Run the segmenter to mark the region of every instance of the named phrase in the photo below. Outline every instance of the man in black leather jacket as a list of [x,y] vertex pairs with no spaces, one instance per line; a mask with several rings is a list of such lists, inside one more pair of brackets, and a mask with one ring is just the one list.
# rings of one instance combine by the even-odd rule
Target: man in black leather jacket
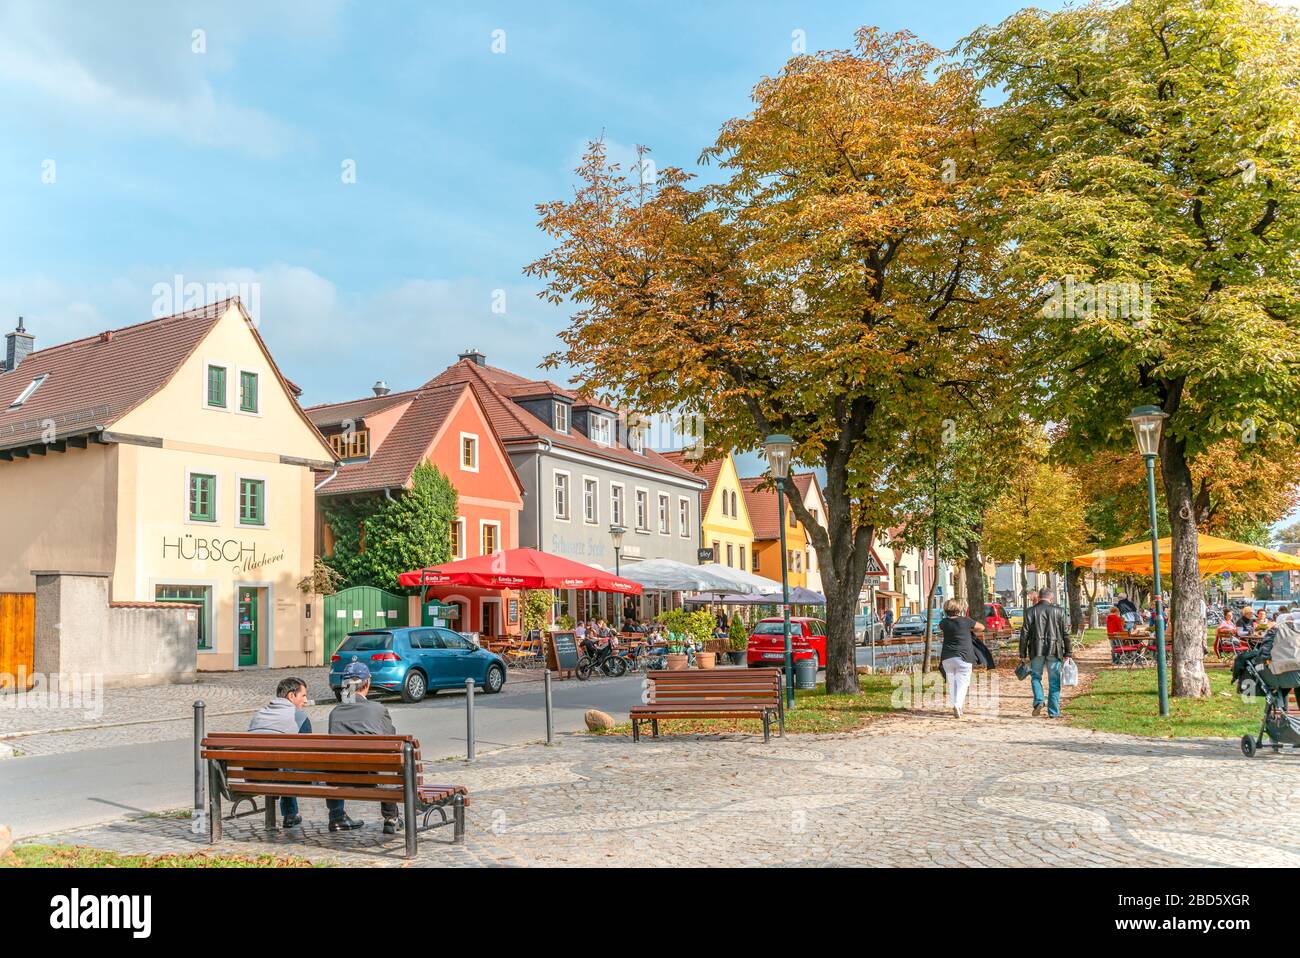
[[[1039,601],[1026,610],[1019,643],[1019,655],[1022,663],[1028,658],[1033,690],[1033,715],[1039,715],[1046,701],[1049,718],[1057,718],[1060,714],[1061,671],[1063,663],[1073,657],[1069,626],[1064,610],[1052,603],[1052,592],[1047,588],[1038,592]],[[1045,699],[1042,680],[1044,665],[1049,674],[1049,690]]]

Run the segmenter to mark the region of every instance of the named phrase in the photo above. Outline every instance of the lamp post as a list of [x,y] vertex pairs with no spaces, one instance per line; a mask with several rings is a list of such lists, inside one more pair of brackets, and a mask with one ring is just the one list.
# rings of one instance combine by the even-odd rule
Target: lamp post
[[621,558],[621,548],[626,528],[617,524],[612,524],[609,529],[616,558],[616,576],[621,574],[620,562]]
[[787,708],[793,708],[794,702],[793,666],[790,624],[790,594],[788,578],[784,487],[793,453],[793,441],[788,435],[774,434],[768,436],[764,443],[770,473],[777,484],[783,606],[784,663]]
[[1158,455],[1163,422],[1168,417],[1164,411],[1154,406],[1143,406],[1134,409],[1127,418],[1134,428],[1139,451],[1145,459],[1146,464],[1154,582],[1154,611],[1157,645],[1157,665],[1159,708],[1159,715],[1166,718],[1169,714],[1168,705],[1166,665],[1166,641],[1163,608],[1163,599],[1159,557],[1156,490],[1155,481],[1155,461]]

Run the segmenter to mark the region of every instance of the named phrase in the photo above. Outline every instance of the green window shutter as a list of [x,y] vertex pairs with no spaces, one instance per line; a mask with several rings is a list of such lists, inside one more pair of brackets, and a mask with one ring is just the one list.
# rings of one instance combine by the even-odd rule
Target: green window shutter
[[194,521],[215,521],[215,476],[198,474],[191,474],[189,482],[189,518]]
[[240,510],[240,523],[245,524],[263,525],[265,521],[265,493],[263,480],[241,479],[240,484],[239,504]]
[[241,372],[241,387],[240,410],[244,412],[258,413],[258,374],[254,372]]
[[219,366],[208,366],[208,405],[222,408],[226,407],[226,368]]

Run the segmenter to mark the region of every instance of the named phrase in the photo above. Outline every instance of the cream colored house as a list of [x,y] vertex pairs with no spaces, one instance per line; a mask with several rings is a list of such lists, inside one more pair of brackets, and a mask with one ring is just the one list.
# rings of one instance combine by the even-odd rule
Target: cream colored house
[[30,353],[19,343],[0,379],[0,592],[32,593],[37,570],[108,575],[111,603],[189,603],[199,608],[197,668],[215,670],[260,666],[299,666],[320,661],[319,613],[297,586],[313,567],[315,498],[312,468],[333,469],[337,458],[296,403],[296,388],[285,380],[237,298]]

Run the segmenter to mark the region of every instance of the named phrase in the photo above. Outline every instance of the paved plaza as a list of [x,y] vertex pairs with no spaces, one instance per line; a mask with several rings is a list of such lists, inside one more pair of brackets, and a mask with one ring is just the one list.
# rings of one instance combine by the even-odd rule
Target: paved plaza
[[[635,746],[625,737],[562,736],[555,746],[529,745],[490,752],[471,765],[459,760],[427,763],[425,778],[468,785],[472,798],[465,845],[451,846],[449,828],[423,835],[417,865],[686,866],[692,865],[1149,866],[1300,865],[1300,780],[1294,755],[1270,753],[1245,761],[1233,739],[1159,740],[1090,732],[1028,714],[1027,683],[1003,682],[996,710],[975,710],[960,722],[929,708],[883,718],[857,733],[835,736],[790,736],[765,746],[758,737],[742,735],[648,739]],[[267,834],[259,814],[228,823],[222,852],[247,854],[268,851],[350,866],[404,866],[402,837],[382,836],[375,806],[359,802],[350,812],[368,823],[359,833],[329,835],[323,802],[305,801],[305,828]],[[149,854],[200,851],[208,847],[182,820],[147,816],[41,838]],[[1269,809],[1268,841],[1254,841],[1239,829],[1242,809]],[[1099,665],[1093,650],[1084,661],[1085,674]]]

